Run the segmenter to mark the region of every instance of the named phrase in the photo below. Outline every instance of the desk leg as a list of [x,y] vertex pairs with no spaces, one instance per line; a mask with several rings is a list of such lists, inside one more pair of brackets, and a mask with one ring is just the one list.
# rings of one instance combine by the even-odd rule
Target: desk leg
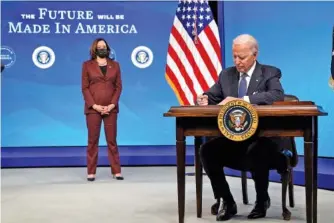
[[313,184],[314,186],[313,175],[314,168],[313,160],[314,162],[313,155],[313,150],[314,146],[312,140],[313,139],[312,135],[313,131],[311,126],[310,128],[305,130],[304,135],[304,159],[305,177],[305,181],[306,201],[306,222],[309,223],[313,223]]
[[178,199],[178,205],[179,223],[184,223],[185,205],[185,162],[186,150],[185,145],[186,147],[184,132],[181,122],[182,120],[177,119],[176,124],[176,144],[177,174]]
[[313,117],[313,223],[317,223],[317,199],[318,181],[318,117]]
[[195,137],[195,167],[196,185],[196,191],[197,209],[197,217],[200,218],[202,217],[202,188],[203,180],[202,163],[201,163],[199,151],[200,151],[200,147],[202,144],[202,137]]

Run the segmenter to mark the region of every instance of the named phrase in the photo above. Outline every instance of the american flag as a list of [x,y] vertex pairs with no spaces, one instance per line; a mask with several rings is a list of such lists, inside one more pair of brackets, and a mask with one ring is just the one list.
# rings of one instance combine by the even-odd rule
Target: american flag
[[202,93],[212,86],[216,81],[222,69],[222,61],[220,40],[218,28],[207,0],[183,0],[179,2],[170,35],[168,49],[166,71],[165,78],[173,90],[178,100],[181,105],[194,105],[197,95]]

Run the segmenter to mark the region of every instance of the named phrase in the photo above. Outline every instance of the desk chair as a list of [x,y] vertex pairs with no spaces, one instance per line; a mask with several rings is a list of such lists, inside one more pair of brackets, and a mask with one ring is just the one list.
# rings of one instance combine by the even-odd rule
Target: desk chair
[[[281,174],[282,188],[282,211],[283,211],[282,215],[285,221],[286,220],[290,220],[291,216],[291,212],[286,208],[286,200],[287,188],[288,186],[289,194],[289,206],[294,208],[295,204],[294,199],[293,178],[293,169],[298,163],[298,156],[295,142],[294,137],[289,137],[289,141],[291,142],[291,147],[287,149],[291,150],[292,156],[289,161],[288,166],[288,171],[285,173]],[[243,201],[244,204],[248,204],[247,181],[247,175],[246,171],[242,171],[241,174],[242,187]],[[285,95],[284,100],[285,101],[299,101],[299,100],[296,96],[292,95]]]

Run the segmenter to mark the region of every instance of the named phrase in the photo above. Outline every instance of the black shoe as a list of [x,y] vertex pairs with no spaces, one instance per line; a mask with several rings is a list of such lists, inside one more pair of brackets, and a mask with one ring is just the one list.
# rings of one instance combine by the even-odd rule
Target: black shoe
[[95,174],[88,174],[87,179],[89,181],[94,181],[95,179]]
[[248,219],[255,219],[267,217],[266,216],[267,209],[270,207],[270,197],[267,201],[263,202],[256,202],[254,209],[251,212],[248,216]]
[[218,213],[219,208],[220,204],[220,200],[218,199],[217,198],[217,202],[211,206],[211,214],[213,215],[217,215]]
[[216,217],[216,221],[226,221],[230,219],[232,217],[237,214],[237,207],[235,202],[231,203],[223,202],[224,203],[220,203],[220,207],[219,207],[217,216]]
[[124,180],[124,177],[122,176],[112,176],[117,180]]

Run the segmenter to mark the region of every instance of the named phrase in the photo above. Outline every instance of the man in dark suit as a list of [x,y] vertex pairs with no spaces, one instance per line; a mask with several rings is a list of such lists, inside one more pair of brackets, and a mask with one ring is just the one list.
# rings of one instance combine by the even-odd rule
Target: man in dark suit
[[[217,215],[217,221],[222,221],[227,220],[237,213],[237,207],[226,180],[223,169],[224,166],[242,170],[251,170],[255,184],[256,194],[256,205],[252,211],[247,217],[251,219],[266,217],[266,212],[270,205],[270,199],[268,194],[269,178],[269,168],[274,167],[283,172],[285,167],[281,151],[282,147],[282,142],[280,138],[251,137],[250,139],[240,142],[235,142],[223,137],[218,137],[210,140],[202,145],[200,152],[201,159],[205,170],[210,180],[215,198],[218,201],[211,207],[211,213]],[[228,68],[220,73],[218,80],[209,90],[198,96],[197,100],[197,104],[201,106],[218,104],[223,105],[232,100],[238,99],[242,99],[252,104],[263,105],[269,105],[276,101],[280,101],[284,100],[284,92],[280,83],[281,71],[273,66],[263,65],[257,62],[258,50],[258,45],[256,40],[250,35],[239,35],[233,42],[233,57],[235,66]]]

